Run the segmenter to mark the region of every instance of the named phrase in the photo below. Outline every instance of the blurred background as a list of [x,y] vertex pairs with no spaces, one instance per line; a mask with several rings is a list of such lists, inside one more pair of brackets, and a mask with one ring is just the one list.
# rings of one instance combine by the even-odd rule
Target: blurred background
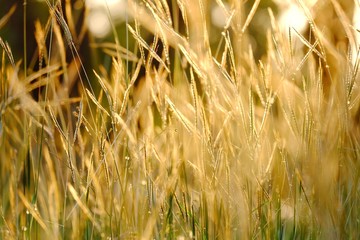
[[[99,65],[109,70],[111,63],[112,53],[102,51],[96,44],[108,42],[115,43],[114,34],[116,34],[120,45],[132,52],[136,49],[135,42],[132,36],[127,32],[126,23],[133,24],[133,20],[127,11],[127,0],[66,0],[61,2],[61,11],[67,21],[74,26],[69,26],[73,36],[72,36],[86,69],[99,70]],[[0,37],[9,44],[12,49],[15,61],[26,59],[27,65],[29,70],[37,68],[38,55],[37,46],[34,35],[35,31],[35,21],[39,20],[44,29],[49,26],[49,8],[45,0],[0,0]],[[248,29],[249,35],[249,42],[252,47],[255,59],[260,59],[266,52],[266,35],[270,27],[270,20],[268,10],[270,8],[279,22],[280,27],[285,30],[291,26],[299,32],[304,32],[308,26],[306,18],[296,1],[286,0],[262,0]],[[214,50],[217,46],[227,19],[225,13],[216,0],[206,2],[208,7],[208,25],[211,45]],[[355,2],[354,27],[360,29],[360,15],[358,9],[359,2]],[[245,16],[249,13],[255,1],[251,0],[244,1]],[[150,33],[142,29],[143,38],[151,43],[152,38]],[[316,4],[317,0],[307,0],[306,4],[311,7]],[[225,7],[230,10],[232,4],[227,1],[222,1]],[[169,0],[169,6],[172,7],[176,0]],[[70,60],[73,56],[67,54]]]

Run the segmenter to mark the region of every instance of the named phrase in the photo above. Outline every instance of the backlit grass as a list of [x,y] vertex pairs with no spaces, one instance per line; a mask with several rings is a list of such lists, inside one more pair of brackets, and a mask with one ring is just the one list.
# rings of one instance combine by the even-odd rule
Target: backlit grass
[[[310,23],[310,32],[304,33],[292,28],[284,30],[279,27],[271,8],[266,11],[272,25],[266,31],[266,51],[261,58],[255,59],[249,31],[260,1],[253,1],[247,9],[241,1],[228,1],[230,8],[223,8],[228,23],[221,30],[212,26],[209,19],[210,3],[222,7],[225,1],[127,1],[128,22],[119,27],[112,25],[111,41],[95,39],[87,32],[83,18],[70,2],[45,1],[48,7],[48,21],[25,22],[35,26],[35,32],[30,36],[25,27],[22,34],[35,38],[37,44],[32,61],[27,61],[28,46],[25,37],[23,59],[15,59],[12,53],[15,46],[1,35],[0,105],[1,109],[0,134],[0,239],[286,239],[356,239],[360,238],[359,223],[360,137],[359,120],[360,90],[358,85],[359,47],[356,38],[358,33],[335,0],[330,2],[341,16],[339,22],[348,42],[341,48],[318,26],[306,4],[298,0]],[[0,19],[0,28],[12,21],[11,13]],[[83,57],[84,46],[89,48],[92,59]],[[98,63],[95,70],[91,66],[90,61]]]

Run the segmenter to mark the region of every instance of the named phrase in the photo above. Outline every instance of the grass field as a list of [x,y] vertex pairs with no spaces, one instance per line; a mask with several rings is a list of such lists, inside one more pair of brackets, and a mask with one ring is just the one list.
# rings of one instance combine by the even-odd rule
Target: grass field
[[[23,10],[22,46],[13,45],[6,35],[0,36],[0,192],[0,239],[360,239],[360,132],[359,43],[356,39],[359,34],[337,1],[328,1],[336,13],[340,28],[325,32],[308,5],[301,0],[296,2],[311,26],[306,33],[293,28],[284,29],[278,25],[278,10],[262,8],[269,21],[256,50],[252,33],[260,1],[247,1],[247,8],[242,1],[129,0],[126,7],[127,21],[119,25],[112,19],[111,32],[105,40],[94,38],[86,31],[86,13],[79,1],[43,1],[46,17],[34,22],[27,20],[31,3],[25,0],[0,18],[0,30],[13,22],[12,13]],[[222,28],[211,26],[210,4],[220,7],[226,20]],[[341,35],[347,42],[343,43],[331,37]],[[37,45],[33,50],[28,43],[32,40]],[[29,32],[27,26],[34,26],[34,32]]]

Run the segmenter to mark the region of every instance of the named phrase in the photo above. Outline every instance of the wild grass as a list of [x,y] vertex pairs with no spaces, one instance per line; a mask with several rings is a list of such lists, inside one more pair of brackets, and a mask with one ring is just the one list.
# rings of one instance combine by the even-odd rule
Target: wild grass
[[[113,27],[114,43],[90,41],[90,46],[111,58],[111,66],[101,63],[98,71],[87,68],[78,49],[86,27],[76,29],[70,1],[63,3],[46,1],[49,9],[49,18],[46,24],[36,22],[37,67],[30,68],[25,59],[13,59],[11,42],[0,37],[1,51],[0,97],[1,107],[0,136],[0,204],[0,238],[5,239],[308,239],[356,239],[360,237],[359,214],[360,146],[359,109],[360,105],[359,72],[359,44],[355,39],[357,32],[342,14],[342,25],[350,40],[345,52],[338,50],[315,23],[305,3],[298,1],[308,16],[312,31],[311,38],[295,29],[281,30],[270,8],[271,28],[267,29],[267,53],[260,59],[255,59],[247,31],[261,1],[256,1],[248,12],[241,1],[230,1],[230,9],[225,8],[224,1],[214,1],[225,10],[227,24],[217,32],[209,28],[209,1],[155,1],[128,1],[128,12],[133,20],[126,25],[131,45],[121,46],[117,30]],[[0,20],[0,28],[11,19],[11,12]],[[216,47],[211,41],[210,31],[219,35]],[[327,61],[327,56],[335,52],[337,65]],[[331,1],[339,13],[342,7]]]

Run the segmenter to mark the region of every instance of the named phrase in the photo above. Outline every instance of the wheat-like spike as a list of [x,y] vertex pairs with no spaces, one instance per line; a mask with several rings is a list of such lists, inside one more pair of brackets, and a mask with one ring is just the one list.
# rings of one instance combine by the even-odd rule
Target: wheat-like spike
[[180,121],[184,126],[189,133],[194,133],[196,132],[195,128],[196,129],[188,119],[176,108],[174,104],[169,98],[166,94],[165,97],[165,99],[168,104]]
[[68,163],[71,173],[71,175],[73,183],[75,183],[75,173],[74,166],[71,159],[71,153],[70,148],[71,148],[69,140],[69,136],[65,134],[55,116],[50,106],[48,106],[48,109],[51,117],[56,127],[60,133],[62,137],[61,140],[65,142],[63,142],[65,153],[66,151],[68,159]]
[[299,128],[297,121],[296,115],[291,101],[289,96],[287,94],[287,103],[290,111],[290,115],[291,119],[293,122],[292,126],[294,123],[296,132],[297,133],[299,134],[300,133]]
[[201,113],[201,118],[203,129],[203,134],[206,139],[206,140],[209,145],[212,141],[212,136],[210,130],[209,122],[208,122],[204,106],[201,106],[200,111],[201,109],[200,115]]
[[[80,73],[80,68],[81,68],[85,76],[85,78],[87,82],[92,93],[94,94],[94,90],[93,89],[85,68],[83,64],[82,63],[81,59],[77,50],[74,43],[71,32],[69,29],[68,25],[65,20],[61,12],[53,6],[52,5],[49,1],[50,0],[46,0],[46,2],[52,14],[53,14],[65,33],[65,37],[69,46],[73,56],[79,57],[78,58],[80,62],[80,67],[76,64],[77,69],[79,73],[79,77],[81,80],[82,85],[83,85],[83,81],[82,77]],[[85,89],[85,86],[83,86],[83,89]],[[90,109],[91,115],[92,113]]]
[[[122,118],[119,114],[115,113],[113,113],[114,117],[115,118],[117,123],[120,124],[120,125],[122,129],[127,135],[131,144],[136,144],[136,140],[130,129],[127,124]],[[137,109],[140,104],[139,102],[136,107],[135,105],[135,109]]]
[[61,12],[48,1],[50,0],[46,0],[46,2],[49,8],[54,15],[56,19],[63,29],[64,33],[65,33],[65,37],[69,46],[72,46],[73,42],[73,40],[72,35],[67,23],[66,22]]
[[[162,42],[164,47],[164,51],[166,63],[170,66],[170,57],[168,47],[169,46],[168,43],[167,39],[163,31],[162,34],[161,33],[160,38]],[[166,0],[161,0],[161,3],[163,4],[160,4],[164,10],[166,18],[166,21],[170,26],[173,25],[172,21],[169,7]]]
[[107,110],[103,107],[102,106],[91,92],[86,88],[86,90],[85,88],[86,92],[95,105],[107,115],[110,117],[110,115]]
[[180,45],[178,46],[181,51],[184,55],[186,59],[190,64],[193,68],[200,78],[205,79],[206,79],[206,75],[205,73],[197,63],[198,60],[188,52],[184,46]]
[[73,144],[74,144],[77,138],[78,133],[82,122],[83,114],[83,100],[81,100],[78,108],[78,113],[76,113],[77,120],[76,125],[75,132],[74,130]]
[[[350,100],[352,96],[356,81],[357,76],[359,71],[360,57],[360,48],[358,48],[355,59],[355,63],[352,70],[350,74],[351,74],[351,79],[349,80],[350,82],[350,86],[348,94],[348,99]],[[351,64],[352,60],[349,60],[349,63],[350,67],[348,68],[351,68]],[[348,54],[351,56],[351,53]]]
[[249,135],[247,129],[246,113],[245,111],[243,102],[241,98],[241,95],[237,94],[239,95],[236,95],[236,107],[235,107],[240,116],[241,121],[243,128],[244,134],[245,132],[247,142],[249,143]]
[[100,141],[99,146],[100,144],[100,156],[101,162],[104,168],[106,181],[108,189],[109,187],[110,189],[110,174],[108,164],[106,159],[105,146],[105,138],[102,136],[100,140],[98,141]]
[[109,103],[109,105],[112,112],[113,110],[112,99],[108,89],[102,79],[99,75],[100,74],[97,74],[95,70],[93,70],[94,74],[98,80],[99,83],[101,87],[105,93],[106,96]]
[[255,114],[254,107],[253,92],[251,86],[249,89],[249,110],[250,108],[249,117],[249,123],[250,137],[254,136],[256,140],[257,138],[257,136],[255,126]]
[[56,127],[65,141],[68,142],[68,138],[67,136],[62,129],[54,114],[50,106],[48,106],[48,110],[50,114],[50,116],[54,123]]
[[177,0],[177,3],[181,13],[182,17],[184,21],[186,34],[186,39],[189,39],[189,24],[187,16],[187,14],[183,0]]
[[[228,30],[226,30],[223,35],[228,49],[229,49],[228,53],[231,61],[231,68],[234,72],[234,76],[236,76],[237,76],[237,68],[235,62],[235,56],[231,41],[230,34]],[[235,77],[235,81],[236,81],[236,77]]]
[[332,0],[331,1],[331,3],[334,7],[334,9],[338,18],[339,19],[343,29],[344,29],[345,32],[350,44],[348,45],[355,45],[356,42],[356,38],[351,30],[351,26],[352,20],[351,18],[350,20],[340,5],[338,1]]
[[[164,22],[158,15],[154,9],[154,7],[151,7],[150,4],[149,5],[147,1],[146,4],[147,7],[153,15],[158,25],[158,29],[160,33],[160,38],[163,43],[165,56],[165,60],[168,65],[170,65],[170,59],[168,51],[168,42],[164,31],[162,27],[161,27]],[[165,23],[166,25],[171,26],[171,20],[170,23],[166,22]],[[157,34],[154,35],[157,36]]]
[[292,28],[293,30],[299,38],[303,44],[305,44],[309,49],[309,51],[316,53],[321,59],[325,59],[325,58],[315,47],[320,43],[317,38],[316,42],[313,45],[303,37],[301,33],[300,33],[294,28]]
[[345,78],[346,89],[347,101],[351,98],[349,98],[351,87],[352,89],[352,60],[353,62],[352,54],[352,50],[351,45],[349,45],[346,58],[347,62],[346,66],[347,72]]
[[146,42],[141,36],[139,36],[137,32],[129,25],[127,25],[129,30],[133,35],[136,40],[146,49],[150,52],[151,56],[155,58],[157,61],[163,65],[168,73],[170,73],[170,72],[169,68],[168,68],[163,60],[157,54]]
[[225,78],[226,79],[231,83],[234,84],[234,82],[230,75],[229,74],[226,70],[216,59],[217,58],[212,57],[214,58],[212,58],[214,63],[215,63],[219,70]]
[[5,51],[9,59],[11,64],[13,67],[14,68],[15,68],[15,64],[14,59],[12,54],[11,49],[8,43],[3,41],[1,37],[0,38],[0,44],[1,46]]
[[302,67],[303,65],[306,61],[310,55],[316,47],[317,46],[319,42],[318,39],[316,41],[308,51],[306,54],[302,59],[298,66],[297,65],[296,71],[299,71]]
[[72,11],[71,1],[65,1],[65,13],[67,17],[67,20],[69,31],[70,32],[72,37],[75,37],[75,40],[78,41],[77,39],[74,21]]
[[[280,47],[282,43],[279,44],[279,43],[276,37],[274,36],[276,35],[272,35],[272,42],[274,45],[277,55],[276,61],[277,60],[281,61],[280,62],[279,64],[282,70],[283,69],[284,69],[286,65],[284,57]],[[270,33],[269,34],[270,36]]]
[[211,57],[211,51],[209,39],[209,35],[206,15],[205,10],[206,12],[203,0],[198,0],[199,2],[200,12],[201,16],[201,20],[203,27],[202,25],[203,35],[203,42],[204,40],[203,46],[205,47],[207,55],[206,57],[212,58]]
[[161,0],[162,6],[164,10],[166,15],[166,19],[169,25],[170,25],[174,24],[172,22],[170,11],[170,10],[169,6],[166,0]]
[[292,123],[291,122],[291,118],[285,108],[284,104],[282,102],[279,102],[283,104],[281,104],[281,109],[284,115],[285,120],[290,129],[291,133],[295,136],[296,136],[296,132],[297,132],[294,128]]
[[264,111],[262,119],[258,133],[259,137],[260,136],[264,128],[265,124],[266,121],[268,117],[269,111],[274,101],[274,99],[275,95],[274,97],[271,93],[269,97],[268,97],[266,102]]
[[[148,57],[145,67],[147,73],[150,73],[153,66],[152,61],[153,63],[153,58],[151,54],[149,55],[148,56]],[[159,39],[158,34],[154,34],[153,41],[151,45],[150,44],[151,51],[157,52],[155,51],[157,51],[158,45],[157,46]],[[160,57],[159,54],[158,56]]]
[[194,107],[195,111],[195,127],[197,127],[198,110],[198,95],[197,91],[196,84],[194,76],[193,70],[194,69],[190,68],[190,73],[191,85],[190,83],[191,88],[191,92],[193,100]]
[[122,116],[123,116],[124,113],[126,108],[129,97],[129,96],[131,89],[135,82],[137,78],[140,71],[141,66],[141,62],[138,62],[137,66],[128,86],[124,93],[123,100],[120,109],[119,115]]
[[288,30],[288,38],[289,46],[290,58],[292,62],[294,56],[293,47],[292,37],[291,30],[293,28],[289,27]]
[[265,97],[267,97],[267,93],[266,91],[268,87],[268,83],[266,79],[267,79],[265,68],[265,67],[262,61],[260,59],[259,61],[259,66],[261,78],[263,86],[263,87],[265,90]]
[[260,86],[261,85],[257,84],[253,87],[255,87],[255,90],[257,94],[260,99],[261,104],[264,106],[266,105],[266,101],[265,98],[267,97],[264,97],[262,92],[260,88]]
[[217,146],[219,141],[220,141],[221,134],[222,136],[225,129],[226,131],[226,126],[231,118],[232,118],[232,114],[230,113],[229,112],[226,116],[225,120],[223,122],[222,126],[220,130],[216,136],[214,142],[213,141],[213,146]]
[[318,78],[317,85],[317,97],[318,111],[320,111],[322,103],[323,97],[323,90],[322,73],[322,62],[319,58],[318,76],[316,77]]
[[[143,65],[146,66],[146,60],[145,53],[143,45],[139,43],[139,45],[138,43],[141,59],[143,61]],[[140,30],[140,22],[139,24],[138,20],[135,19],[135,31],[139,37],[140,35],[141,37]]]

